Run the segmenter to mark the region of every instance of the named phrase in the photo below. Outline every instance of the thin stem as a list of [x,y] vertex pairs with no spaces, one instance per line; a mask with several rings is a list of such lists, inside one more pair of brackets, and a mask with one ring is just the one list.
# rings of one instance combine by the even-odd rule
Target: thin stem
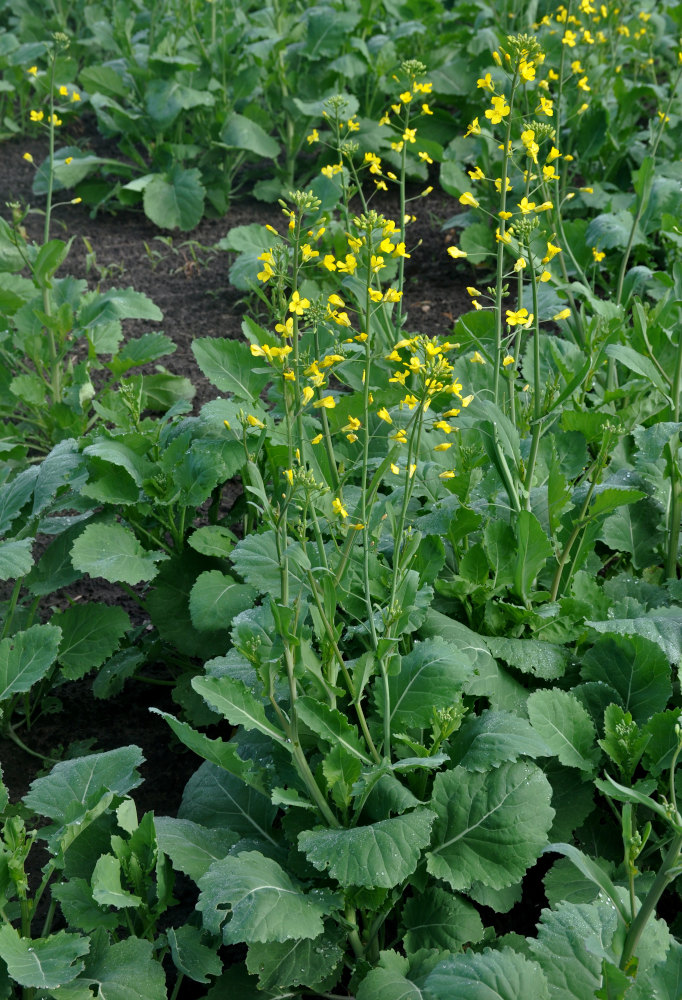
[[661,896],[669,884],[673,881],[677,874],[676,868],[679,862],[682,845],[682,834],[678,834],[673,839],[652,885],[639,911],[632,922],[626,936],[620,962],[620,968],[624,970],[627,966],[635,952],[637,945],[647,923],[653,914]]
[[532,264],[532,253],[529,245],[527,249],[529,259],[531,263],[531,280],[534,320],[533,353],[534,383],[534,392],[533,396],[534,412],[531,446],[525,483],[526,491],[526,504],[527,510],[531,511],[531,502],[530,497],[532,480],[537,459],[540,438],[542,430],[542,409],[540,367],[540,342],[538,308],[537,281],[535,270]]
[[510,139],[511,135],[514,98],[518,79],[518,67],[515,67],[511,88],[504,144],[500,190],[499,237],[497,249],[496,278],[495,313],[495,341],[496,339],[493,396],[495,404],[499,406],[500,398],[500,374],[502,359],[502,342],[503,338],[502,323],[504,268],[504,238],[506,227],[506,220],[504,216],[506,209],[507,186]]

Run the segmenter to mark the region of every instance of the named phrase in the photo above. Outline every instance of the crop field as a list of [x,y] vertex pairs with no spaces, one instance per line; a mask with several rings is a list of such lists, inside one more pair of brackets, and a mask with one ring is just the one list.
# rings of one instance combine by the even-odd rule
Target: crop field
[[17,0],[0,0],[0,1000],[679,1000],[682,996],[682,576],[682,4],[663,0],[499,0]]

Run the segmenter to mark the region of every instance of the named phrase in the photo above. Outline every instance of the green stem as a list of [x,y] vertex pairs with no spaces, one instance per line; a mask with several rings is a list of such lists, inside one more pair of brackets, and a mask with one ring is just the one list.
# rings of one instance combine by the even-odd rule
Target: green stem
[[682,833],[678,833],[673,839],[651,887],[639,911],[632,922],[626,936],[620,960],[620,969],[625,970],[633,956],[638,943],[647,923],[654,913],[656,907],[661,896],[669,884],[675,879],[682,849]]
[[541,374],[540,369],[540,336],[538,310],[537,279],[534,267],[532,265],[532,256],[529,244],[527,248],[528,258],[531,263],[531,280],[534,320],[533,351],[534,386],[533,400],[534,406],[534,415],[531,445],[525,484],[526,490],[526,510],[531,511],[531,502],[530,497],[532,481],[537,458],[542,427]]
[[[503,327],[502,315],[503,306],[504,260],[505,243],[503,239],[506,229],[506,219],[500,214],[499,235],[497,250],[495,303],[495,359],[493,397],[495,404],[499,407],[500,397],[500,374],[503,357],[502,353]],[[507,186],[509,155],[509,146],[511,135],[513,107],[518,78],[518,67],[516,67],[513,76],[509,101],[510,110],[507,118],[503,154],[500,194],[500,213],[506,212]]]

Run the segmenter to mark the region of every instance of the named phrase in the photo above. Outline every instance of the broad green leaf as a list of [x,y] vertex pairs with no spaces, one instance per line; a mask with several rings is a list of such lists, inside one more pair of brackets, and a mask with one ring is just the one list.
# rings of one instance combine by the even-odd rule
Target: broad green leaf
[[19,578],[27,575],[34,563],[32,552],[34,538],[26,538],[19,540],[0,541],[0,580],[4,581]]
[[[259,534],[254,532],[246,535],[234,548],[231,554],[233,567],[245,581],[256,588],[260,594],[268,594],[276,600],[281,599],[282,584],[279,559],[274,531],[269,530]],[[308,590],[308,585],[305,576],[305,571],[309,566],[308,558],[300,546],[289,539],[288,560],[290,597],[294,597],[302,590]]]
[[120,915],[101,906],[94,900],[90,884],[83,878],[70,878],[69,880],[52,886],[51,891],[52,897],[58,900],[63,915],[69,927],[89,933],[101,927],[114,931],[120,926]]
[[[575,903],[592,903],[599,894],[600,889],[593,881],[578,871],[568,857],[562,857],[554,863],[543,880],[545,895],[549,904],[553,908],[562,902]],[[615,867],[613,863],[594,859],[609,874]]]
[[144,761],[141,750],[135,746],[128,746],[114,750],[79,758],[59,762],[47,776],[34,780],[23,800],[28,808],[61,824],[73,821],[97,804],[104,791],[110,791],[117,795],[125,795],[140,784],[142,780],[136,770]]
[[185,924],[176,928],[169,928],[166,933],[174,964],[179,971],[194,981],[204,984],[210,983],[208,976],[217,977],[222,971],[222,964],[214,948],[209,947],[201,942],[202,935],[199,929],[189,924]]
[[46,675],[56,658],[62,631],[54,625],[33,625],[27,630],[6,638],[0,641],[0,703],[16,693],[29,691],[32,686]]
[[404,956],[392,951],[383,951],[380,955],[380,965],[370,970],[363,980],[357,992],[357,1000],[426,1000],[426,995],[422,988],[410,979],[409,961]]
[[664,710],[671,695],[671,673],[668,659],[656,643],[639,635],[606,635],[599,639],[583,657],[581,674],[587,680],[602,681],[612,686],[620,696],[623,708],[631,713],[634,721],[641,725],[645,724],[651,716]]
[[221,392],[230,392],[239,400],[249,404],[260,398],[260,394],[272,377],[268,372],[255,371],[251,354],[247,345],[239,341],[213,338],[201,338],[193,341],[192,350],[201,371]]
[[551,755],[552,751],[544,740],[531,726],[528,720],[508,712],[485,710],[480,714],[467,717],[459,731],[450,740],[450,759],[471,771],[485,771],[504,763],[516,761],[521,756],[534,757]]
[[544,680],[555,680],[563,676],[570,659],[570,652],[564,647],[556,644],[535,639],[521,639],[487,636],[485,642],[494,657],[503,660],[514,668]]
[[673,615],[662,617],[653,613],[643,617],[624,619],[609,619],[602,621],[585,621],[586,625],[598,632],[623,636],[642,637],[657,644],[663,652],[669,662],[679,666],[682,656],[682,616]]
[[608,344],[605,350],[608,356],[618,361],[630,370],[646,378],[652,386],[656,388],[665,399],[670,398],[671,390],[664,380],[653,362],[630,346],[621,344]]
[[68,529],[64,531],[50,543],[37,564],[31,571],[25,582],[30,592],[36,596],[44,596],[71,584],[81,577],[81,573],[73,568],[70,555],[73,542],[84,526],[78,521]]
[[626,992],[632,984],[632,979],[616,965],[604,959],[602,962],[602,984],[595,994],[595,1000],[624,1000]]
[[528,598],[533,584],[548,558],[553,555],[552,545],[535,516],[530,511],[522,510],[515,517],[515,526],[517,542],[517,560],[514,579],[516,594],[525,602]]
[[204,211],[205,188],[201,182],[201,171],[196,168],[186,169],[176,163],[167,174],[156,174],[144,189],[143,202],[145,214],[155,225],[165,229],[179,228],[185,231],[192,229],[200,222]]
[[248,151],[256,156],[274,160],[279,155],[279,144],[265,132],[263,128],[251,119],[234,112],[228,118],[221,134],[221,140],[227,146]]
[[617,509],[625,505],[636,503],[644,498],[645,494],[640,490],[618,486],[613,486],[606,484],[600,489],[595,490],[595,495],[588,510],[588,516],[594,518]]
[[119,523],[88,525],[74,543],[72,550],[73,567],[94,577],[101,577],[109,582],[122,582],[133,586],[141,582],[153,579],[159,573],[156,563],[169,558],[166,554],[158,551],[150,552],[142,548],[134,534]]
[[78,960],[88,953],[90,947],[87,938],[63,930],[46,938],[32,939],[20,936],[17,930],[5,923],[0,929],[0,956],[6,964],[9,975],[14,981],[24,987],[43,988],[53,988],[72,981],[84,969],[84,963]]
[[427,995],[434,1000],[519,1000],[525,998],[536,1000],[549,1000],[550,996],[547,981],[538,964],[506,947],[496,951],[486,948],[480,955],[470,952],[447,959],[436,966],[428,976],[426,982]]
[[223,939],[226,944],[268,942],[278,942],[318,937],[323,931],[323,918],[341,906],[341,900],[328,891],[320,890],[308,894],[274,861],[255,851],[249,851],[214,862],[204,877],[199,880],[200,894],[197,907],[203,915],[204,926],[212,933],[218,934],[229,911],[230,918],[223,928]]
[[572,693],[554,688],[535,692],[529,698],[527,703],[529,719],[533,728],[546,743],[563,765],[594,773],[599,758],[599,751],[596,745],[596,731],[587,711]]
[[162,320],[163,315],[160,309],[143,293],[130,288],[124,289],[111,289],[104,293],[94,292],[81,309],[78,316],[80,325],[85,327],[95,323],[103,323],[119,319],[143,319],[157,322]]
[[114,855],[104,854],[97,859],[91,881],[94,900],[101,905],[110,906],[117,908],[136,908],[142,904],[142,899],[121,887],[121,863]]
[[242,725],[246,730],[256,729],[283,745],[285,741],[284,733],[267,719],[262,702],[255,697],[244,683],[225,675],[220,677],[194,677],[191,685],[207,702],[213,709],[221,714],[233,725]]
[[614,960],[610,947],[617,925],[617,914],[610,902],[596,901],[589,904],[560,903],[554,910],[543,910],[536,940],[530,940],[529,945],[534,956],[541,965],[550,986],[553,1000],[594,1000],[596,990],[601,986],[602,978],[601,970],[603,959]]
[[254,605],[257,593],[253,587],[239,583],[232,577],[217,570],[211,570],[203,573],[198,577],[190,593],[189,605],[193,624],[199,631],[222,630],[229,629],[232,621],[238,614]]
[[231,530],[221,525],[208,525],[199,528],[189,536],[188,543],[194,550],[202,554],[219,558],[225,558],[231,551],[237,539]]
[[197,882],[208,870],[213,863],[224,858],[239,839],[238,834],[226,829],[210,829],[186,819],[176,819],[169,817],[156,817],[154,821],[158,848],[169,857],[173,866]]
[[671,943],[664,961],[651,968],[644,969],[637,978],[631,992],[628,996],[628,1000],[676,1000],[682,995],[682,944],[675,939]]
[[130,620],[127,614],[122,608],[101,604],[76,604],[53,616],[52,622],[61,628],[62,634],[58,656],[63,676],[71,680],[79,679],[92,669],[99,667],[115,652],[121,639],[130,627]]
[[270,941],[265,944],[254,943],[249,946],[246,961],[247,970],[259,976],[259,984],[262,990],[280,990],[290,986],[303,985],[312,988],[317,987],[335,973],[343,958],[343,952],[338,943],[339,933],[324,933],[315,939],[289,940],[281,943]]
[[271,828],[278,809],[273,807],[268,797],[246,785],[237,778],[207,761],[195,773],[186,785],[178,814],[179,818],[186,819],[210,828],[225,828],[243,837],[260,838],[274,845],[278,844]]
[[2,484],[0,488],[0,534],[4,534],[16,518],[33,493],[38,475],[38,468],[34,466],[18,474],[11,482]]
[[[609,249],[614,248],[625,249],[628,243],[632,229],[634,220],[632,214],[626,210],[615,213],[602,213],[593,218],[588,225],[585,235],[586,244],[601,249]],[[644,236],[639,229],[635,236],[635,243],[647,242]]]
[[547,833],[555,816],[550,804],[552,788],[541,770],[531,763],[507,763],[492,771],[470,772],[461,766],[436,775],[430,806],[438,813],[433,832],[432,849],[427,855],[427,870],[436,877],[443,879],[455,890],[466,890],[475,880],[493,888],[503,888],[519,881],[529,866],[536,860],[547,841]]
[[673,755],[677,747],[677,738],[675,730],[680,714],[679,708],[670,710],[653,715],[642,729],[642,734],[649,737],[644,752],[644,759],[647,769],[653,776],[657,777],[665,770],[669,770]]
[[577,769],[563,766],[555,756],[543,763],[543,771],[548,779],[552,788],[552,806],[555,811],[555,816],[548,835],[549,839],[553,841],[570,839],[574,831],[583,824],[595,807],[594,787],[589,775]]
[[387,708],[383,683],[377,682],[374,691],[378,712],[383,717],[386,711],[390,711],[391,726],[394,731],[412,727],[425,728],[432,722],[434,710],[452,708],[471,671],[471,662],[466,652],[462,652],[456,645],[450,644],[441,639],[434,638],[415,643],[413,651],[401,659],[400,673],[389,675],[388,682],[390,708]]
[[639,571],[659,562],[658,551],[662,542],[657,530],[660,523],[660,513],[654,501],[645,498],[643,501],[620,509],[606,519],[602,527],[600,539],[617,552],[627,552],[631,554],[634,567]]
[[189,548],[181,554],[177,554],[163,563],[145,603],[153,623],[164,640],[186,656],[208,659],[225,651],[225,633],[202,633],[193,627],[189,607],[189,595],[197,577],[205,568],[206,562]]
[[429,809],[417,809],[410,813],[377,822],[368,826],[360,826],[348,829],[325,829],[319,828],[301,833],[298,839],[299,848],[319,871],[326,871],[344,887],[357,886],[390,888],[403,882],[416,868],[423,849],[429,844],[431,827],[436,816]]
[[404,943],[408,955],[422,948],[453,952],[459,952],[465,944],[475,944],[483,938],[484,928],[478,912],[472,904],[461,897],[437,886],[428,886],[426,890],[415,895],[407,902],[402,912],[402,922],[405,930]]
[[176,351],[177,345],[166,335],[160,331],[147,332],[140,337],[131,339],[126,342],[113,360],[116,362],[115,373],[119,375],[130,367],[136,367],[151,362]]
[[83,454],[101,459],[102,461],[124,469],[139,488],[142,484],[143,480],[148,473],[149,463],[124,442],[102,438],[82,450]]
[[152,942],[134,937],[109,945],[104,935],[93,945],[86,967],[80,979],[95,987],[97,1000],[167,1000],[165,975],[161,964],[154,959]]
[[351,726],[344,714],[310,697],[305,696],[297,699],[296,704],[296,712],[298,717],[308,728],[331,744],[332,748],[339,746],[368,765],[372,762],[365,750],[355,727]]

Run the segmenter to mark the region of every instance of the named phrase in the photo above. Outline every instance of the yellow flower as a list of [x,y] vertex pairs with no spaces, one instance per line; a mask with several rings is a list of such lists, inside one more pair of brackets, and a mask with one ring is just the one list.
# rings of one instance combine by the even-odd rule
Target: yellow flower
[[350,118],[347,122],[347,127],[350,132],[354,132],[358,131],[360,127],[359,122],[354,119],[355,118]]
[[320,433],[311,439],[311,444],[316,445],[320,443],[323,439],[323,435],[324,434]]
[[38,68],[35,65],[28,68],[27,73],[31,75],[36,76],[38,72]]
[[333,409],[336,405],[334,397],[330,395],[328,395],[316,401],[313,405],[316,408]]
[[420,159],[428,164],[433,164],[433,159],[429,155],[429,154],[423,151],[418,151],[418,155]]
[[389,287],[386,291],[384,295],[384,302],[398,302],[402,297],[402,291]]
[[510,355],[506,355],[504,358],[502,363],[504,367],[506,367],[514,363],[515,359],[514,357]]
[[294,371],[290,369],[286,369],[282,371],[283,378],[287,381],[295,381],[296,377]]
[[394,463],[391,463],[390,467],[391,471],[394,475],[398,475],[400,473],[400,469],[399,466]]
[[376,274],[385,267],[384,257],[379,255],[379,256],[372,254],[370,260],[370,265],[372,273]]
[[30,110],[30,120],[33,122],[38,122],[42,121],[44,117],[44,113],[41,109],[41,111]]
[[433,113],[428,104],[424,103],[421,106],[422,113],[428,115],[433,115]]
[[536,207],[535,203],[529,201],[525,195],[518,205],[523,215],[528,214],[533,211]]
[[293,485],[293,480],[294,476],[293,469],[286,469],[285,471],[284,469],[284,474],[288,481],[290,485]]
[[552,317],[554,321],[557,321],[566,319],[570,316],[571,312],[570,308],[565,308],[558,313]]
[[345,261],[338,261],[336,262],[338,270],[346,273],[353,274],[357,266],[357,260],[353,254],[346,254]]
[[522,308],[516,311],[510,310],[506,310],[506,320],[508,325],[513,326],[518,325],[527,328],[532,322],[534,318],[533,314],[529,314],[527,308]]
[[390,424],[393,422],[391,417],[386,407],[381,407],[377,412],[377,416],[382,420]]
[[546,181],[560,180],[559,176],[557,173],[552,163],[548,165],[543,165],[542,169],[543,175],[543,179]]
[[471,179],[474,180],[485,179],[485,175],[482,169],[478,166],[476,166],[475,169],[467,171]]
[[518,273],[518,272],[526,268],[526,261],[524,257],[519,257],[515,262],[514,267],[514,271]]
[[319,251],[312,249],[309,244],[303,244],[301,247],[302,262],[306,262],[309,260],[319,256]]
[[414,409],[418,402],[418,399],[412,394],[407,394],[401,401],[401,405],[407,406],[410,410]]
[[307,386],[303,388],[301,395],[303,405],[307,405],[307,404],[314,396],[314,391],[311,387]]
[[599,250],[595,247],[592,248],[592,253],[594,261],[598,263],[602,261],[605,257],[605,252]]
[[494,85],[492,81],[491,75],[488,71],[485,76],[477,80],[477,88],[487,90],[494,92]]
[[535,67],[533,63],[522,59],[519,64],[519,74],[521,79],[525,82],[529,82],[535,79]]
[[79,94],[75,91],[73,91],[71,95],[71,102],[77,102],[81,100],[80,94]]
[[439,474],[439,478],[445,480],[454,478],[455,474],[453,470],[449,470],[443,472]]
[[459,202],[464,205],[471,206],[469,207],[475,208],[479,207],[479,203],[477,199],[469,192],[464,192],[459,198]]
[[472,286],[467,286],[466,290],[469,295],[473,297],[479,297],[482,293]]
[[335,258],[333,254],[326,254],[321,263],[328,270],[332,272],[337,269],[337,264]]
[[546,158],[546,163],[550,164],[554,160],[558,158],[562,155],[556,147],[552,146]]
[[481,355],[479,351],[475,351],[474,355],[470,359],[470,363],[479,363],[485,365],[486,363],[485,358]]
[[536,108],[536,112],[544,114],[549,117],[553,117],[553,101],[544,97],[545,96],[540,95],[539,99],[540,103],[538,108]]
[[348,513],[344,506],[339,498],[334,498],[332,505],[333,512],[339,515],[344,518],[348,517]]
[[406,128],[402,135],[403,141],[412,143],[416,143],[416,129]]
[[448,450],[453,445],[449,442],[444,442],[434,447],[434,451],[438,452],[442,452]]
[[230,430],[231,428],[230,424],[228,420],[224,420],[223,423],[227,430]]
[[577,36],[573,31],[567,30],[564,35],[562,39],[562,43],[572,48],[576,46]]
[[442,430],[444,433],[449,434],[451,433],[453,429],[451,425],[445,420],[440,420],[434,423],[434,429]]
[[265,424],[259,419],[253,415],[249,414],[245,417],[247,422],[251,427],[256,427],[262,429],[265,427]]
[[547,251],[546,255],[542,260],[543,264],[549,263],[557,254],[561,252],[561,248],[557,246],[553,245],[548,240],[547,247]]
[[358,430],[362,426],[361,422],[357,417],[349,416],[348,420],[348,424],[341,429],[344,431],[354,431]]
[[465,137],[468,137],[470,135],[477,135],[481,133],[481,130],[478,117],[477,117],[469,124],[465,133]]
[[29,152],[25,152],[23,155],[23,159],[30,163],[33,163],[34,161],[32,154]]
[[379,126],[388,125],[390,124],[390,115],[386,111],[382,116],[379,121]]
[[345,308],[345,303],[343,299],[339,295],[335,294],[328,295],[328,303],[333,306],[341,308]]
[[401,100],[404,104],[408,104],[412,100],[413,94],[409,91],[405,91],[399,95]]
[[64,163],[66,165],[71,165],[69,164],[73,161],[73,157],[71,156],[65,158]]
[[497,213],[499,217],[505,220],[512,218],[513,214],[512,212],[506,211],[501,211]]
[[464,251],[454,246],[447,247],[447,253],[454,259],[463,258],[467,258],[467,253]]
[[485,110],[485,116],[490,120],[492,124],[497,124],[502,121],[503,118],[510,113],[510,106],[506,103],[506,99],[504,95],[498,97],[494,97],[491,99],[492,109]]
[[406,432],[402,427],[390,435],[390,439],[395,441],[401,444],[407,444],[407,437]]
[[383,294],[380,290],[368,289],[368,294],[370,298],[373,302],[381,302],[383,298]]
[[545,283],[551,280],[551,274],[548,270],[543,270],[539,277],[539,282]]
[[288,317],[284,323],[279,323],[275,325],[275,331],[281,335],[285,337],[289,337],[293,335],[293,317]]
[[289,311],[299,316],[302,316],[305,310],[310,307],[310,301],[306,298],[302,298],[297,290],[293,293],[291,301],[289,304]]
[[60,86],[58,91],[60,96],[68,96],[68,88],[65,86]]

